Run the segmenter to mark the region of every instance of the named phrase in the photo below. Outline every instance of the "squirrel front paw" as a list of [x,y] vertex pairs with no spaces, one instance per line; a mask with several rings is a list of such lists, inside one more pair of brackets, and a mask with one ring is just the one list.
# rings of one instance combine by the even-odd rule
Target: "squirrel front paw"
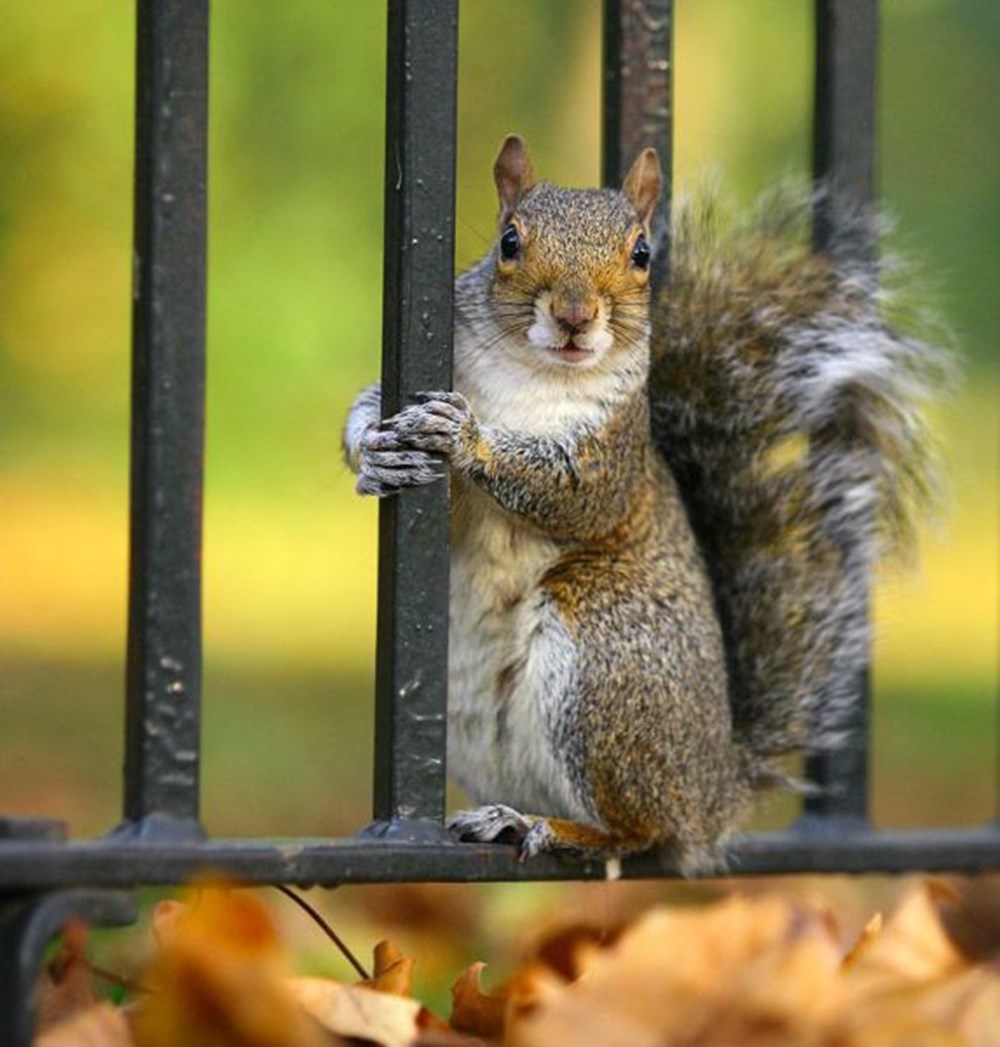
[[457,392],[440,391],[418,394],[411,403],[396,414],[365,430],[356,443],[355,461],[358,473],[357,492],[385,497],[405,487],[421,486],[442,478],[447,474],[438,456],[443,455],[460,468],[473,454],[479,440],[479,428],[465,398]]
[[393,433],[402,448],[444,454],[456,465],[460,466],[473,455],[480,436],[478,424],[464,396],[454,391],[437,391],[418,394],[409,405],[381,423],[380,430],[384,433]]
[[445,471],[439,460],[426,451],[403,447],[395,433],[373,427],[363,433],[358,444],[357,470],[358,474],[356,489],[359,494],[383,497],[393,494],[404,488],[426,485],[445,476]]

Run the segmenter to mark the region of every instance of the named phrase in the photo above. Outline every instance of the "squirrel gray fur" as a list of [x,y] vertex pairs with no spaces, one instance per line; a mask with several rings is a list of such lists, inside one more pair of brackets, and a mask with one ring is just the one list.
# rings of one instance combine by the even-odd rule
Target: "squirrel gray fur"
[[[931,490],[929,442],[922,408],[938,373],[939,351],[886,325],[873,267],[839,260],[851,252],[814,253],[803,241],[811,200],[783,201],[727,237],[718,233],[710,206],[675,209],[670,270],[650,308],[650,224],[663,183],[657,155],[648,148],[637,158],[621,190],[563,189],[535,179],[521,139],[507,137],[493,169],[500,201],[499,236],[490,253],[456,281],[455,390],[424,393],[391,418],[381,419],[377,384],[359,394],[347,422],[343,445],[360,493],[387,496],[403,488],[449,478],[452,501],[448,764],[453,776],[481,807],[454,815],[451,828],[465,840],[518,839],[522,856],[563,849],[611,856],[665,843],[687,874],[720,867],[724,837],[744,818],[755,790],[787,779],[774,759],[843,743],[843,718],[868,652],[867,587],[873,563],[904,540]],[[861,214],[840,236],[871,233]]]

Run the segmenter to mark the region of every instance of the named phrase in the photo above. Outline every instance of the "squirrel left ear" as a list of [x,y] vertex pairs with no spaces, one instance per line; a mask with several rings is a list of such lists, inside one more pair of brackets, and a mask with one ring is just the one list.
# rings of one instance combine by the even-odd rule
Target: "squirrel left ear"
[[530,158],[522,139],[516,135],[507,135],[494,164],[494,178],[500,202],[500,226],[506,225],[523,195],[535,182]]
[[648,230],[655,207],[662,191],[663,177],[657,153],[654,148],[646,148],[639,154],[629,171],[623,184],[623,193],[633,206],[642,225]]

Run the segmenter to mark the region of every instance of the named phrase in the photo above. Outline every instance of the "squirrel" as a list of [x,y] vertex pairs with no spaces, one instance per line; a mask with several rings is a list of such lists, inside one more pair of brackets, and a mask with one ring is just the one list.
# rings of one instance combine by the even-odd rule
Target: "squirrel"
[[[452,508],[447,760],[450,772],[480,807],[456,814],[448,824],[461,840],[518,842],[521,857],[564,850],[609,857],[665,844],[685,875],[724,868],[724,843],[762,787],[797,783],[775,760],[843,743],[843,720],[868,652],[867,583],[874,562],[904,540],[931,494],[932,457],[923,407],[933,385],[939,349],[887,326],[873,267],[836,250],[818,253],[787,235],[808,220],[811,199],[764,209],[763,218],[727,240],[714,231],[712,207],[681,206],[672,222],[671,266],[651,304],[654,214],[663,181],[657,153],[644,149],[620,189],[564,189],[534,178],[526,146],[513,134],[505,139],[493,169],[500,207],[497,239],[488,254],[456,280],[453,391],[430,391],[383,420],[377,383],[359,393],[345,426],[344,449],[360,493],[381,496],[448,477]],[[870,220],[859,213],[841,236],[871,232]]]

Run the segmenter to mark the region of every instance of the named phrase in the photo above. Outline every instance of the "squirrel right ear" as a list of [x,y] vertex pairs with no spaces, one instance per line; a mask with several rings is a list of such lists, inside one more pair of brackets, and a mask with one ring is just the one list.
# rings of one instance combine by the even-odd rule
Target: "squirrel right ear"
[[648,231],[654,210],[662,191],[663,177],[656,149],[646,147],[636,158],[625,179],[623,186],[623,192],[635,209],[639,221]]
[[505,225],[515,210],[522,196],[535,183],[531,162],[522,139],[516,135],[507,135],[494,164],[494,178],[500,202],[500,225]]

